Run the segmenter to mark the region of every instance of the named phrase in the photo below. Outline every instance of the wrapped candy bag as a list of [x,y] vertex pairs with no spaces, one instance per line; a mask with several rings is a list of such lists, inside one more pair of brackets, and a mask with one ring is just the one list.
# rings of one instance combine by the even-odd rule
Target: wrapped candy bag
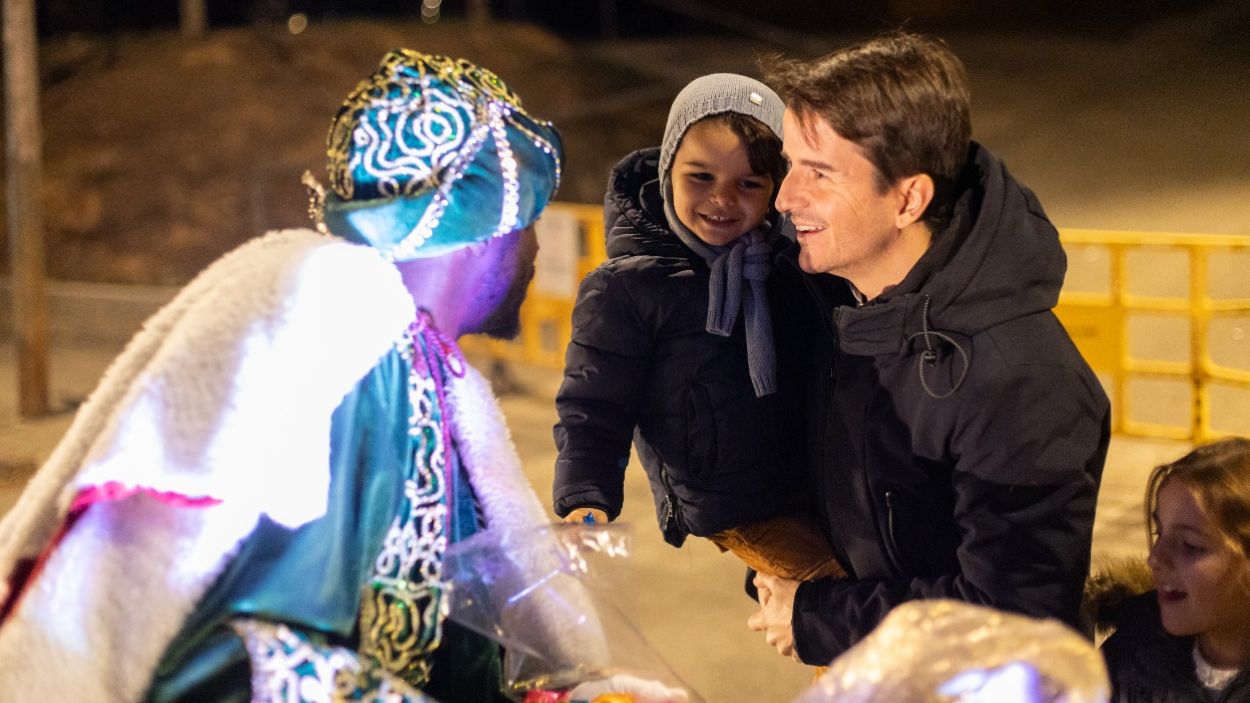
[[1089,641],[1058,621],[1036,619],[951,600],[910,601],[894,609],[868,637],[833,661],[827,672],[794,703],[1106,703],[1110,692],[1104,660]]
[[560,524],[518,531],[488,529],[449,546],[444,558],[444,577],[451,582],[450,619],[504,645],[504,679],[511,692],[529,702],[554,703],[593,701],[600,703],[703,703],[701,699],[669,668],[615,603],[613,573],[630,554],[631,534],[628,525],[582,525]]

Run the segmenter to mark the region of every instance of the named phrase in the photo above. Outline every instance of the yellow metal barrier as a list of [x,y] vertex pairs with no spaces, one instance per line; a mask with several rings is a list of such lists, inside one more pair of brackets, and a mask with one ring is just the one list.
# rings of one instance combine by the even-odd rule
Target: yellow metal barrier
[[[1109,289],[1099,293],[1064,291],[1055,311],[1092,367],[1103,376],[1113,403],[1113,429],[1124,434],[1201,441],[1229,433],[1212,427],[1212,387],[1223,386],[1250,393],[1250,353],[1241,352],[1238,361],[1245,369],[1217,364],[1212,360],[1210,330],[1212,320],[1219,317],[1250,316],[1250,297],[1210,297],[1210,265],[1213,255],[1229,256],[1250,255],[1250,236],[1198,235],[1082,230],[1061,230],[1061,238],[1071,257],[1076,250],[1092,248],[1104,250],[1107,255]],[[1182,381],[1189,385],[1191,406],[1186,427],[1134,420],[1129,410],[1134,407],[1129,382],[1134,379],[1156,379]],[[1188,320],[1188,359],[1183,361],[1138,358],[1131,353],[1129,322],[1136,313]],[[1134,295],[1128,273],[1130,255],[1143,252],[1176,252],[1186,256],[1188,284],[1185,296]],[[1240,269],[1250,276],[1250,265]]]
[[[1217,364],[1211,359],[1209,331],[1213,317],[1250,316],[1250,297],[1212,298],[1209,294],[1209,262],[1213,254],[1250,253],[1250,236],[1192,235],[1064,229],[1060,236],[1068,252],[1105,250],[1108,267],[1106,291],[1063,291],[1056,312],[1090,365],[1101,377],[1113,402],[1113,429],[1124,434],[1198,441],[1228,433],[1211,426],[1211,388],[1217,385],[1238,389],[1250,398],[1250,353],[1243,355],[1244,369]],[[539,223],[540,250],[537,275],[521,312],[522,335],[512,343],[473,337],[464,340],[465,351],[495,360],[520,362],[555,369],[563,368],[564,350],[571,335],[571,313],[578,282],[606,257],[601,207],[589,205],[557,203],[550,206]],[[1131,254],[1146,251],[1178,251],[1187,257],[1188,294],[1181,296],[1136,295],[1131,292],[1127,261]],[[1137,314],[1169,316],[1189,320],[1188,361],[1137,358],[1130,353],[1130,321]],[[1181,380],[1190,386],[1191,411],[1185,426],[1135,420],[1129,411],[1133,404],[1130,389],[1133,379]],[[1250,265],[1244,269],[1250,279]]]

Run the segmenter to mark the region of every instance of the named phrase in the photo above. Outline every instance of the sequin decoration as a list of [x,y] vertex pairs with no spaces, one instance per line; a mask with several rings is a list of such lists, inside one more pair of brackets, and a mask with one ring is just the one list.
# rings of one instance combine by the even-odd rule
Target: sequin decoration
[[492,103],[489,107],[490,128],[504,181],[500,222],[492,236],[501,236],[513,231],[517,227],[519,211],[519,194],[518,167],[509,142],[504,121],[510,109],[498,103]]
[[361,658],[350,649],[330,645],[323,636],[312,632],[297,631],[284,624],[254,619],[238,619],[230,623],[233,630],[244,640],[251,666],[252,703],[343,703],[364,701],[394,703],[433,703],[431,699],[388,672]]
[[417,686],[429,680],[430,671],[427,655],[438,647],[450,603],[446,592],[451,586],[442,580],[442,560],[448,544],[449,461],[450,441],[444,421],[444,382],[448,375],[461,375],[464,371],[457,351],[433,326],[424,310],[398,345],[399,354],[410,366],[408,393],[411,409],[408,430],[414,448],[411,475],[405,479],[403,504],[388,531],[375,562],[372,581],[363,588],[360,617],[361,651],[376,660],[384,668]]

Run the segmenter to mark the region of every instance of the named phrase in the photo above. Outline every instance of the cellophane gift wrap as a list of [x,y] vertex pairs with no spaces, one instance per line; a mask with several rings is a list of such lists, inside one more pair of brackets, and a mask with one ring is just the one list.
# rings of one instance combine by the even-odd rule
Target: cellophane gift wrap
[[794,703],[1106,703],[1109,695],[1108,677],[1102,657],[1087,639],[1057,620],[1041,620],[950,600],[911,601],[894,609],[866,638],[836,659],[825,673]]
[[444,561],[444,576],[451,582],[452,596],[448,618],[505,646],[504,673],[506,686],[518,697],[534,691],[610,690],[613,682],[626,682],[623,700],[639,703],[702,703],[702,699],[671,670],[618,605],[623,571],[631,552],[632,535],[628,525],[589,525],[559,524],[518,531],[487,529],[448,547]]

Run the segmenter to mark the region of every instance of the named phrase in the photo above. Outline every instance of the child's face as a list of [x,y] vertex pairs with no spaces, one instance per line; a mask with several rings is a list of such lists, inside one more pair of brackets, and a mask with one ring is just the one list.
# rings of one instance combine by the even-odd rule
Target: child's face
[[1179,636],[1195,635],[1205,652],[1225,651],[1220,642],[1241,643],[1250,631],[1250,592],[1242,575],[1247,566],[1244,560],[1227,545],[1218,529],[1202,509],[1190,489],[1178,481],[1166,479],[1159,491],[1154,520],[1158,535],[1147,562],[1158,586],[1158,596],[1163,625],[1169,633]]
[[687,130],[674,157],[671,172],[674,211],[681,222],[703,242],[714,245],[727,245],[760,224],[768,212],[774,185],[771,176],[754,173],[749,164],[746,144],[723,122],[704,120],[696,123]]

